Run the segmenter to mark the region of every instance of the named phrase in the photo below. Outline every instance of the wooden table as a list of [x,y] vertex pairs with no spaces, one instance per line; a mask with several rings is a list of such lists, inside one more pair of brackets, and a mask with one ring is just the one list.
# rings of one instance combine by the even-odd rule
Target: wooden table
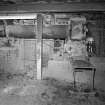
[[73,62],[72,60],[73,71],[74,85],[74,89],[76,86],[76,73],[79,72],[89,71],[93,71],[93,91],[95,89],[94,85],[95,79],[95,73],[96,69],[90,62],[79,60],[74,60]]

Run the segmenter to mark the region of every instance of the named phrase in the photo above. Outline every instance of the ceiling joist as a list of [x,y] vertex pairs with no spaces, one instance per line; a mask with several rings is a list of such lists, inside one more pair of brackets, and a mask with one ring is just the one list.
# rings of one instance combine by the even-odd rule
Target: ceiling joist
[[35,13],[46,12],[87,12],[91,11],[95,12],[93,11],[97,11],[101,12],[99,11],[105,12],[105,3],[29,3],[27,4],[15,4],[8,6],[0,6],[0,13],[5,13],[3,14],[8,13],[6,14],[11,13],[26,13],[35,12],[33,13],[37,12]]

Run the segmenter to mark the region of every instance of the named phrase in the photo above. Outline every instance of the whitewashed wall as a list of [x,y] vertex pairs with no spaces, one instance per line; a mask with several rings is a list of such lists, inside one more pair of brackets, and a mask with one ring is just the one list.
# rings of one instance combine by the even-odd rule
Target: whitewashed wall
[[[6,41],[6,39],[5,38],[0,40],[0,72],[3,73],[1,72],[6,72],[6,73],[8,72],[14,74],[22,73],[22,74],[26,73],[28,76],[33,77],[33,76],[35,77],[37,73],[35,72],[37,72],[36,67],[36,39],[12,39],[11,44],[11,45],[12,46],[8,47],[4,44]],[[47,66],[48,61],[50,57],[49,57],[53,52],[52,53],[53,49],[49,46],[53,46],[52,41],[53,40],[43,40],[43,54],[42,54],[43,56],[42,65]]]

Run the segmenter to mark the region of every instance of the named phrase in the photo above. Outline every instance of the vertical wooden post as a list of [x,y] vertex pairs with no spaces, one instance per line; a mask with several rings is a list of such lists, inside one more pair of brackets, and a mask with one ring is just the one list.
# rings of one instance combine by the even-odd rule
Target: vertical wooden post
[[41,58],[42,54],[42,26],[43,28],[42,24],[43,26],[43,21],[42,16],[43,15],[39,14],[37,16],[37,28],[36,41],[36,50],[37,64],[37,79],[40,80],[41,80],[42,76],[42,56]]

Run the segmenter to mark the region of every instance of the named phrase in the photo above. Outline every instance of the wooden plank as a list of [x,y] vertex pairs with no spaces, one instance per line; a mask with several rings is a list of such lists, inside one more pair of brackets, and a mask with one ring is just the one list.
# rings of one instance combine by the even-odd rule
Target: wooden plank
[[25,14],[12,14],[4,15],[0,15],[0,19],[36,19],[37,15],[38,14],[32,13],[25,13],[27,14],[23,13]]
[[36,44],[36,50],[37,64],[37,79],[40,80],[41,80],[42,76],[42,23],[43,19],[42,21],[42,16],[43,15],[39,14],[37,16],[37,28],[36,41],[37,39]]
[[7,13],[5,14],[14,13],[22,13],[37,12],[79,12],[83,11],[81,12],[92,11],[105,11],[105,2],[101,3],[87,3],[83,2],[85,3],[38,3],[22,4],[16,4],[8,6],[7,5],[5,6],[0,6],[0,12],[1,14],[5,13],[3,14]]

